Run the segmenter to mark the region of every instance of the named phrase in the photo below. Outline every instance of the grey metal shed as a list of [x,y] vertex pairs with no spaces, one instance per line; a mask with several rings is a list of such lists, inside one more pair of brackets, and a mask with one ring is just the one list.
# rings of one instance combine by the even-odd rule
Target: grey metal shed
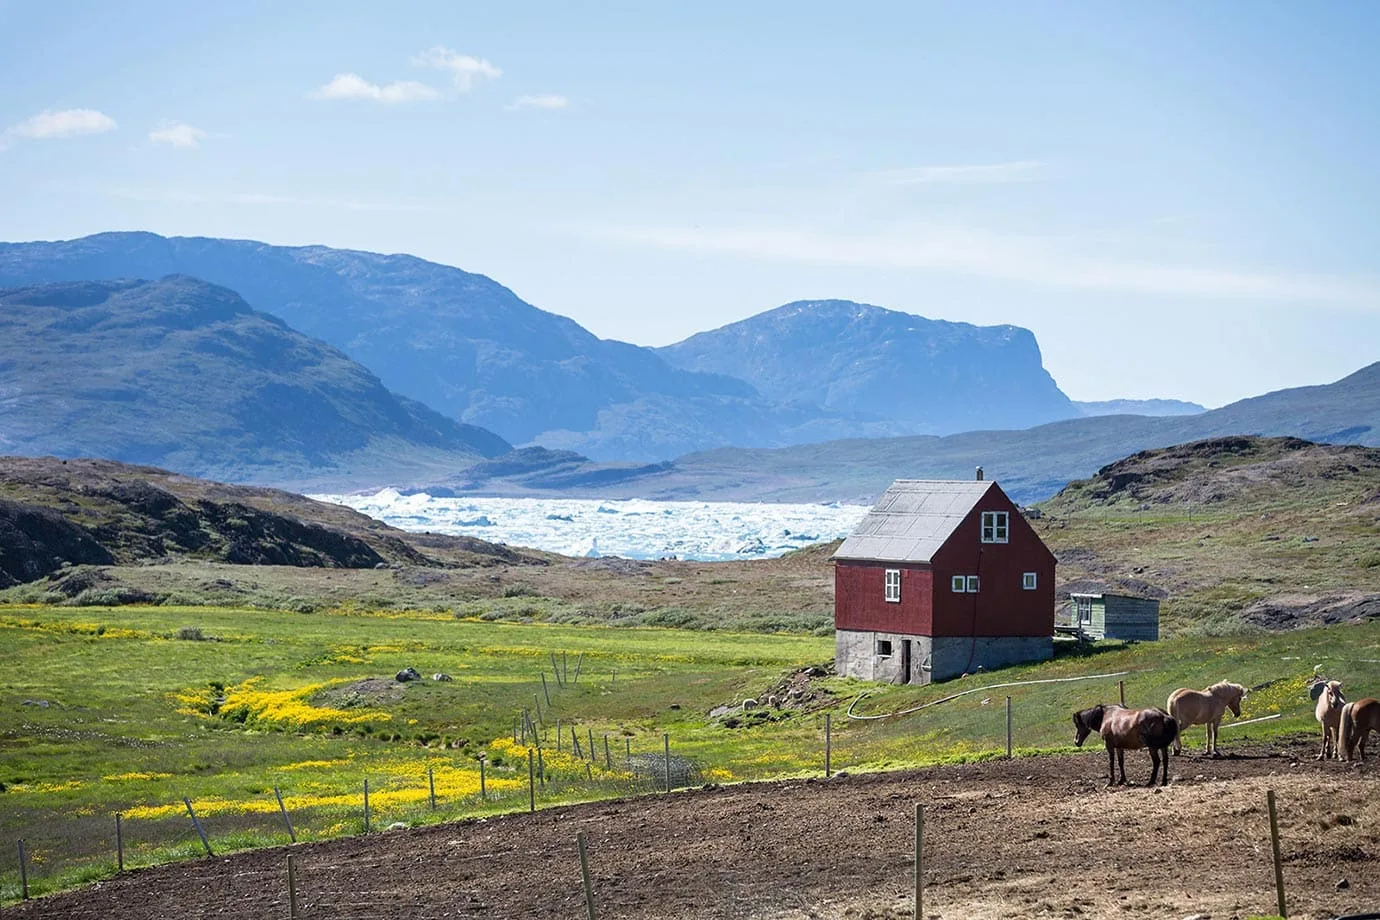
[[1074,593],[1070,595],[1072,606],[1072,625],[1079,628],[1085,635],[1095,639],[1103,638],[1142,641],[1157,641],[1159,637],[1159,601],[1155,599],[1108,593]]

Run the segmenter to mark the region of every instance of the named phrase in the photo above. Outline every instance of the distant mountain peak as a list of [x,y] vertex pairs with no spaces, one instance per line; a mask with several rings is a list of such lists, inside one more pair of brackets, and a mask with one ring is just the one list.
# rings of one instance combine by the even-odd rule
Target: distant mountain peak
[[884,425],[888,434],[946,433],[985,428],[1022,428],[1079,414],[1044,369],[1038,345],[1031,331],[1014,325],[983,326],[939,320],[847,300],[798,300],[658,350],[677,367],[702,372],[736,374],[772,400],[815,403],[832,412]]

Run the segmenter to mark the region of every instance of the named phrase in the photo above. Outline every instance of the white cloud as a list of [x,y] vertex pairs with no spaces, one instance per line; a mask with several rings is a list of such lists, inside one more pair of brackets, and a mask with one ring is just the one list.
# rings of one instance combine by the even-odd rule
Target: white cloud
[[396,104],[423,101],[432,101],[440,98],[440,93],[432,87],[416,81],[397,81],[385,84],[374,84],[353,73],[337,74],[331,81],[309,94],[311,98],[330,100],[363,100],[376,101],[386,104]]
[[0,150],[5,149],[13,139],[45,140],[103,133],[117,129],[118,125],[114,119],[100,111],[89,109],[70,109],[66,110],[48,110],[10,127],[0,134]]
[[1004,163],[913,167],[878,171],[868,174],[871,178],[887,183],[899,185],[937,184],[982,184],[1036,181],[1043,178],[1046,164],[1038,161],[1015,161]]
[[148,136],[150,141],[156,144],[166,144],[181,149],[196,149],[200,147],[200,142],[209,136],[206,131],[178,121],[163,120]]
[[506,108],[514,111],[529,108],[535,108],[552,110],[568,108],[569,102],[566,96],[554,94],[543,94],[539,95],[526,95],[520,96]]
[[672,250],[728,254],[781,261],[869,268],[943,271],[1053,288],[1176,297],[1283,302],[1319,302],[1360,307],[1369,310],[1380,308],[1380,289],[1370,283],[1339,278],[1268,273],[1098,257],[1069,249],[1067,241],[1003,234],[951,225],[913,223],[880,232],[849,234],[835,231],[772,227],[641,227],[593,225],[569,228],[573,232],[619,242]]
[[487,60],[467,55],[463,55],[442,46],[436,46],[412,57],[412,65],[426,67],[447,71],[451,73],[455,88],[462,93],[469,93],[478,81],[485,79],[496,79],[502,75],[502,70]]

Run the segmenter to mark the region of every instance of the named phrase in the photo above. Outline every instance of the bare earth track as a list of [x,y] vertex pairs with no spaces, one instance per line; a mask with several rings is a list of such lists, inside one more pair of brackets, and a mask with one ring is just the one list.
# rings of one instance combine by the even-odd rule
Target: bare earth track
[[[925,916],[950,920],[1025,917],[1238,918],[1273,913],[1275,896],[1264,793],[1273,788],[1278,796],[1289,913],[1293,918],[1321,918],[1380,909],[1380,774],[1375,765],[1317,764],[1311,740],[1282,743],[1237,743],[1225,758],[1178,757],[1170,787],[1105,790],[1103,751],[891,773],[708,788],[295,846],[301,918],[571,918],[585,916],[575,833],[586,832],[599,918],[853,918],[879,920],[910,917],[914,803],[926,805]],[[5,918],[261,920],[288,916],[284,849],[270,849],[131,872],[116,880],[8,908]],[[1134,756],[1133,783],[1148,777],[1148,757]]]

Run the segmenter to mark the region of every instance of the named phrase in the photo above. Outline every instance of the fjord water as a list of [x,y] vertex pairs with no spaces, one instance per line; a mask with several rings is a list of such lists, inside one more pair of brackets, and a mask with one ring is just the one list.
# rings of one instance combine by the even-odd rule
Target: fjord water
[[609,555],[637,559],[677,558],[690,560],[719,561],[774,557],[810,544],[845,536],[869,509],[861,505],[811,504],[468,497],[438,498],[423,493],[406,495],[390,488],[371,494],[313,495],[316,499],[345,505],[403,530],[473,536],[492,542],[533,548],[575,556]]

